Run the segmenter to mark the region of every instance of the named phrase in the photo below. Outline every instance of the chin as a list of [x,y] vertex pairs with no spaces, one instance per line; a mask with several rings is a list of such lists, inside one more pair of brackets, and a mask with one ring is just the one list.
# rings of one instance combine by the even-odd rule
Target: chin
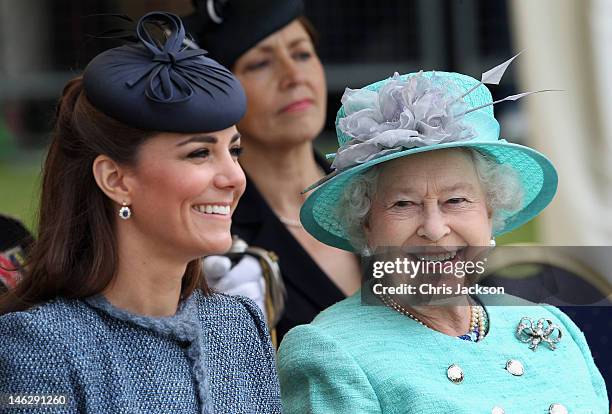
[[212,242],[206,243],[205,249],[200,256],[213,255],[217,255],[224,254],[230,249],[232,245],[232,241],[231,236],[229,236],[223,239],[217,239],[214,243]]
[[312,142],[317,138],[321,131],[321,129],[315,126],[309,124],[303,123],[305,124],[299,124],[290,130],[287,130],[283,140],[285,143],[290,142],[294,144],[299,144],[306,142]]

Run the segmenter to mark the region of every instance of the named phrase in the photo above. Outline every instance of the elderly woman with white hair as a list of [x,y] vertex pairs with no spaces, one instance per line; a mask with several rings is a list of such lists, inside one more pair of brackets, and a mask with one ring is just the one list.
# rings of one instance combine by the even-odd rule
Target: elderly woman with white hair
[[[361,304],[371,284],[365,283],[360,292],[323,311],[311,324],[298,326],[286,334],[279,351],[279,371],[284,412],[289,413],[532,413],[607,413],[609,408],[604,381],[595,365],[583,334],[567,316],[554,307],[534,304],[506,295],[450,294],[426,305],[400,290],[387,289],[374,295],[379,307]],[[388,247],[417,251],[421,265],[436,263],[447,267],[472,258],[472,250],[494,245],[494,236],[513,230],[535,217],[553,198],[558,179],[553,165],[538,151],[499,139],[499,125],[493,115],[491,94],[483,83],[498,83],[509,61],[483,74],[482,82],[458,73],[422,72],[389,78],[357,90],[346,90],[336,123],[340,147],[334,158],[335,173],[315,185],[300,214],[304,226],[317,240],[349,251],[376,252]]]

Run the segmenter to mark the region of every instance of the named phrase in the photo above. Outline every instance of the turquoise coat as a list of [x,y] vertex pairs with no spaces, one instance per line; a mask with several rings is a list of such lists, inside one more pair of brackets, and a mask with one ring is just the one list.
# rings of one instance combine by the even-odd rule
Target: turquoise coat
[[[437,413],[472,414],[498,412],[508,414],[548,413],[551,405],[556,403],[565,406],[570,414],[603,414],[609,412],[605,383],[594,363],[583,334],[569,318],[556,308],[520,302],[522,306],[498,306],[485,302],[490,322],[489,334],[481,343],[468,342],[434,331],[387,307],[361,305],[361,295],[357,293],[321,313],[311,324],[298,326],[286,335],[279,349],[279,371],[284,413],[331,413],[335,414],[378,413],[430,414]],[[535,352],[515,337],[517,323],[525,316],[550,319],[562,329],[564,336],[554,351],[542,343]],[[465,377],[461,383],[453,383],[447,377],[447,368],[453,364],[459,365]],[[512,375],[505,367],[508,360],[519,360],[525,369],[522,376]]]

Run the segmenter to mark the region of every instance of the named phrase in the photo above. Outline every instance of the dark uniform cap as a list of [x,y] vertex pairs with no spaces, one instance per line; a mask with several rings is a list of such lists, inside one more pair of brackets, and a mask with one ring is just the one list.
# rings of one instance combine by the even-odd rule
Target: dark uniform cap
[[185,22],[190,32],[194,34],[199,45],[209,51],[212,57],[230,69],[239,57],[266,37],[285,26],[295,19],[303,14],[303,2],[299,0],[194,0],[197,12],[185,18]]
[[[178,16],[162,12],[153,12],[145,15],[138,21],[136,33],[141,42],[111,49],[99,54],[88,64],[83,76],[85,92],[89,100],[97,109],[129,126],[145,130],[188,133],[220,131],[236,124],[246,112],[246,99],[243,88],[230,71],[205,55],[206,50],[189,48],[186,44],[184,27]],[[158,46],[145,23],[162,22],[170,31],[164,45]]]

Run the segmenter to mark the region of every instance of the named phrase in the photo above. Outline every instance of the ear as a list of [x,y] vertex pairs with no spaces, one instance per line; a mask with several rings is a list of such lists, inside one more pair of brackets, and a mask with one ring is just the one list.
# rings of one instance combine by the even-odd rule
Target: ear
[[126,170],[108,156],[104,155],[100,155],[95,158],[92,167],[93,175],[98,186],[107,196],[118,204],[126,203],[131,205],[131,195],[130,189],[126,182]]
[[366,237],[367,238],[368,238],[371,230],[370,228],[369,217],[369,213],[368,215],[364,221],[363,226],[362,228]]
[[491,236],[493,233],[493,213],[492,209],[488,208],[487,209],[488,225]]
[[366,245],[367,246],[369,246],[369,242],[371,233],[370,216],[369,212],[363,223],[362,229]]

